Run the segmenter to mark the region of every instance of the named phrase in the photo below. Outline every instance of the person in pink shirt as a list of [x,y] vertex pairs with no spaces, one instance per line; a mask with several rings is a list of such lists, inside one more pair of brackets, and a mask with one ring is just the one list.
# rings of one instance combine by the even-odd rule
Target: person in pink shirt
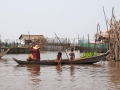
[[28,55],[27,59],[25,60],[30,61],[40,61],[40,50],[39,52],[40,47],[37,45],[34,46],[34,44],[31,44],[30,50],[32,53]]

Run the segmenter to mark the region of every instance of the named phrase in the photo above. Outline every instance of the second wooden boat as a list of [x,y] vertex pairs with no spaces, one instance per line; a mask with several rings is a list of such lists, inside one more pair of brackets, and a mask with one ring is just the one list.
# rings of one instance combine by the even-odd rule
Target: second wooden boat
[[0,58],[5,55],[7,54],[10,49],[8,49],[5,51],[0,53]]

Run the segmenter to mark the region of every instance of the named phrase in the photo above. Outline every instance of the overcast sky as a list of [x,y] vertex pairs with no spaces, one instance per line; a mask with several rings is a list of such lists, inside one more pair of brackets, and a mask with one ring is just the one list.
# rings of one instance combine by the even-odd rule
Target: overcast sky
[[28,32],[33,35],[43,35],[46,37],[51,38],[55,37],[55,34],[53,33],[56,33],[58,37],[69,38],[71,39],[76,38],[77,38],[79,34],[80,39],[84,35],[85,39],[89,33],[90,39],[94,38],[94,35],[97,31],[97,25],[99,22],[101,30],[105,30],[107,29],[104,15],[103,10],[103,5],[106,15],[107,19],[110,19],[112,15],[112,9],[114,6],[115,15],[118,21],[120,17],[120,0],[0,0],[0,30],[1,38],[4,42],[5,39],[18,39],[21,34],[28,34]]

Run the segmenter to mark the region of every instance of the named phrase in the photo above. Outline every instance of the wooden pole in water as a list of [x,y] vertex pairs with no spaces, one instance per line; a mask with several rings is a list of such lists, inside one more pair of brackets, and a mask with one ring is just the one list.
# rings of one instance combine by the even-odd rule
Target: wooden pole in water
[[79,45],[79,33],[78,35],[78,47]]
[[75,39],[74,37],[73,44],[73,48],[75,52]]
[[[95,43],[93,49],[93,50],[92,53],[93,51],[92,56],[93,56],[94,51],[95,51],[97,39],[97,35],[95,37]],[[97,25],[97,33],[98,35],[98,29],[100,29],[99,22]]]
[[90,49],[90,45],[89,34],[88,35],[88,49],[90,52],[91,47]]
[[30,34],[28,30],[29,40],[29,45],[31,43],[30,40]]
[[65,49],[60,40],[56,34],[57,33],[54,33],[61,44],[65,52],[68,59],[69,61],[69,58]]

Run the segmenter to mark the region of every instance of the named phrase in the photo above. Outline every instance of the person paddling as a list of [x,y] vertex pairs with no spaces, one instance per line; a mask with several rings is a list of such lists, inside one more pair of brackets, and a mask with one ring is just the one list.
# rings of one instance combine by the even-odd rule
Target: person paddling
[[33,54],[29,54],[26,60],[29,61],[40,61],[40,50],[39,52],[40,46],[32,44],[31,45],[30,50],[32,53]]

